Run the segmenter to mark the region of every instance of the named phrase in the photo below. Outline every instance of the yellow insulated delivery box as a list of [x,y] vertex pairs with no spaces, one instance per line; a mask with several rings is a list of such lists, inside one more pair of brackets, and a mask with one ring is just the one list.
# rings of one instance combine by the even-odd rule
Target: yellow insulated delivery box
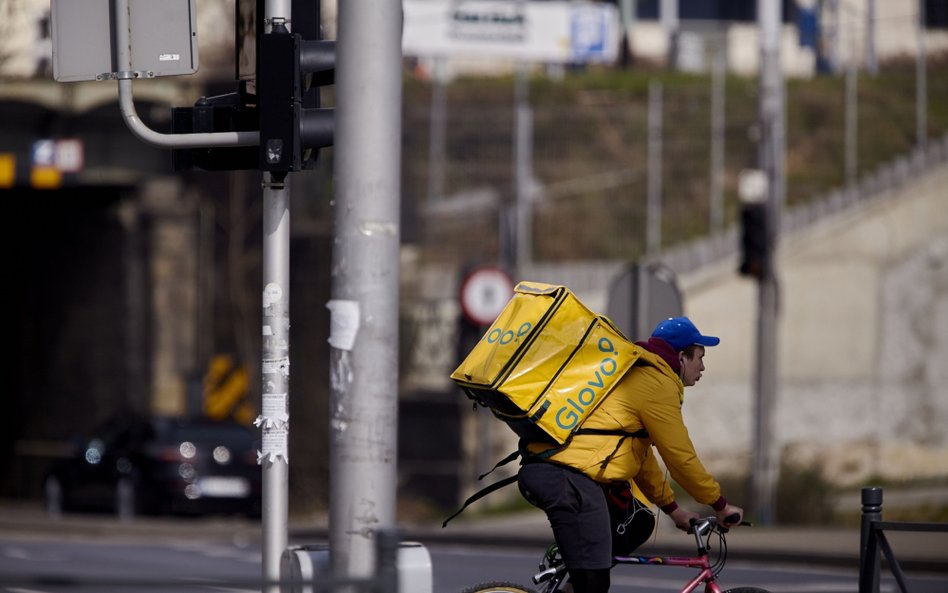
[[531,440],[545,439],[563,444],[597,406],[640,356],[639,348],[627,340],[608,319],[592,312],[566,287],[522,281],[515,289],[515,294],[482,338],[451,376],[472,400],[487,407],[522,437]]

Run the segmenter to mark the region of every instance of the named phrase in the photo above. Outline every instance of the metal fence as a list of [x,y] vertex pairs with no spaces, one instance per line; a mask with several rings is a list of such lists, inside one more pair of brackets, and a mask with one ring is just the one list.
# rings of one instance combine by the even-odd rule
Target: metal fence
[[860,543],[859,593],[880,593],[880,572],[882,555],[884,555],[890,570],[902,593],[910,593],[907,587],[905,575],[886,537],[885,531],[932,532],[948,532],[948,523],[938,523],[896,522],[882,520],[883,489],[873,487],[862,489],[861,498],[862,509]]

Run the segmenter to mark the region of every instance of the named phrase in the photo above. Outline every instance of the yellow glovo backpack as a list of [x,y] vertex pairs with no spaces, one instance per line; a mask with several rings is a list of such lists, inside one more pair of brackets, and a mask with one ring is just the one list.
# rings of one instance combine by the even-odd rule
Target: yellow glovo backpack
[[[486,407],[527,442],[544,441],[566,446],[571,438],[640,356],[641,350],[627,339],[606,317],[592,313],[567,287],[531,282],[521,282],[515,288],[514,295],[494,322],[451,377],[475,404]],[[475,493],[445,524],[475,500],[515,480],[515,475]],[[521,453],[516,451],[497,464],[495,468],[516,459]]]

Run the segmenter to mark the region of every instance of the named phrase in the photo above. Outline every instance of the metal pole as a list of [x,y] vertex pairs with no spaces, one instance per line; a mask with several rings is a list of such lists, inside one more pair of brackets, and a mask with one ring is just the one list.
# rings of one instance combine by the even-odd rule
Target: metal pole
[[115,39],[119,102],[120,111],[129,130],[142,141],[155,146],[166,148],[188,148],[230,146],[247,146],[259,144],[259,132],[255,131],[178,134],[166,134],[157,132],[149,128],[140,120],[134,105],[132,80],[136,77],[132,71],[132,59],[131,52],[129,0],[114,0],[114,29]]
[[[261,390],[260,415],[255,422],[261,429],[262,512],[262,576],[265,581],[274,582],[279,579],[281,555],[287,546],[288,500],[289,368],[289,277],[290,214],[289,210],[290,178],[287,174],[264,173],[262,178],[263,192],[263,236]],[[291,0],[267,0],[265,8],[265,31],[269,33],[275,20],[291,25]],[[265,593],[278,593],[279,587],[267,586]]]
[[846,98],[845,125],[845,175],[847,186],[852,187],[857,181],[858,153],[858,73],[855,46],[855,31],[850,36],[850,58],[847,68],[845,88]]
[[375,562],[375,541],[378,530],[395,526],[397,439],[400,171],[401,157],[401,3],[390,0],[348,0],[338,5],[334,173],[335,178],[334,237],[331,278],[330,383],[330,494],[329,541],[333,575],[358,577],[371,575]]
[[723,199],[725,140],[725,87],[727,56],[726,57],[727,40],[726,35],[720,35],[714,52],[711,73],[711,153],[709,225],[712,234],[719,233],[723,227]]
[[428,201],[429,206],[433,205],[435,201],[443,198],[445,191],[445,176],[446,128],[446,101],[444,65],[445,58],[437,56],[434,60],[432,80],[432,93],[430,113],[429,158]]
[[619,5],[623,36],[625,53],[620,59],[622,64],[626,65],[631,61],[632,53],[631,39],[636,16],[635,13],[637,0],[619,0]]
[[[263,261],[261,399],[261,413],[256,422],[261,429],[262,509],[262,563],[264,581],[274,581],[280,578],[280,558],[287,545],[288,499],[289,365],[289,247],[290,227],[289,199],[290,185],[288,176],[281,181],[277,175],[263,174]],[[271,587],[266,590],[275,593],[278,588]]]
[[677,61],[679,32],[679,21],[678,0],[660,0],[660,19],[661,25],[666,35],[667,45],[667,62],[669,67],[674,67]]
[[866,19],[866,68],[868,73],[874,75],[878,73],[876,50],[876,0],[868,0]]
[[873,523],[882,520],[883,489],[875,487],[869,487],[861,489],[861,505],[860,555],[858,593],[878,593],[879,589],[880,561],[878,542],[875,535]]
[[829,0],[829,11],[832,15],[832,26],[827,43],[832,56],[832,70],[835,74],[839,71],[841,60],[841,51],[840,46],[842,33],[840,15],[840,4],[839,0]]
[[649,85],[648,138],[648,162],[646,228],[646,255],[656,255],[661,248],[662,234],[662,141],[663,126],[662,117],[663,88],[661,82],[653,80]]
[[918,46],[916,66],[916,139],[918,147],[924,147],[927,143],[927,78],[926,55],[926,30],[925,26],[926,16],[925,0],[918,0]]
[[515,136],[514,145],[515,161],[514,165],[515,189],[515,214],[514,218],[515,240],[515,254],[512,268],[518,277],[523,274],[524,266],[532,260],[532,197],[531,193],[532,167],[532,134],[533,124],[532,111],[529,100],[529,82],[527,64],[520,63],[517,70],[515,93]]
[[760,37],[760,125],[761,133],[758,150],[759,168],[767,175],[767,250],[763,275],[759,282],[756,374],[754,383],[756,399],[753,464],[751,478],[753,502],[760,523],[767,525],[773,524],[777,466],[774,414],[777,388],[776,355],[777,288],[775,251],[784,192],[784,94],[779,45],[781,0],[758,0],[758,13]]

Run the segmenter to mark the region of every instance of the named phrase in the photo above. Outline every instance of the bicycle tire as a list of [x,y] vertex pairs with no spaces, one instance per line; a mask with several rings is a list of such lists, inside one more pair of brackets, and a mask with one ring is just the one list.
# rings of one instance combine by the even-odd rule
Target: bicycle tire
[[496,581],[481,583],[464,589],[459,593],[536,593],[536,591],[518,584],[510,582]]
[[767,590],[762,588],[750,586],[744,586],[725,590],[724,593],[771,593]]

